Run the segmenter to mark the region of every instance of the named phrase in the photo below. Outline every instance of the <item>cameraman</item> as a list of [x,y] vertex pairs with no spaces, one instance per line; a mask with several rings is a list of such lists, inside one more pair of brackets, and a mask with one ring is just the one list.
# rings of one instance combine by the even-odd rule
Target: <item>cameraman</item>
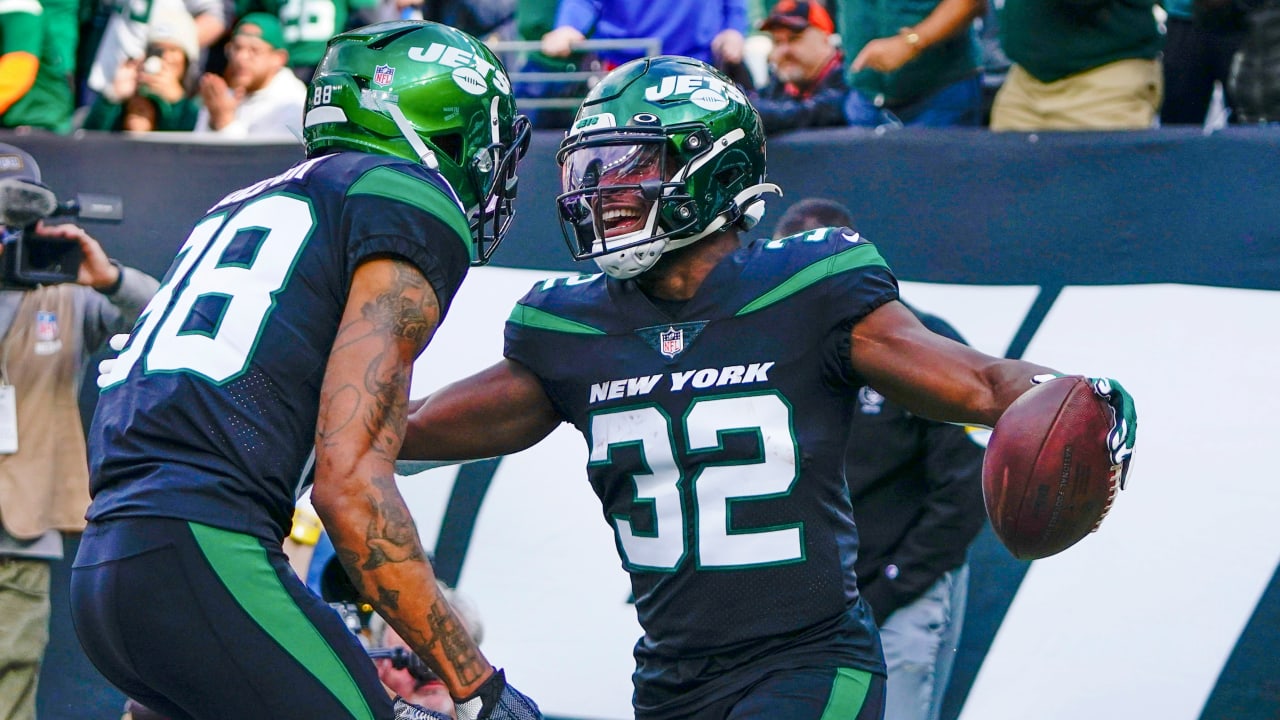
[[[84,258],[74,283],[28,288],[0,287],[0,618],[0,687],[0,719],[34,720],[36,691],[41,662],[48,639],[50,564],[63,556],[62,532],[81,532],[85,526],[84,515],[89,502],[87,460],[78,397],[86,360],[113,334],[128,331],[156,290],[157,280],[109,259],[97,241],[74,224],[36,226],[34,236],[78,241]],[[38,166],[29,154],[13,146],[0,143],[0,217],[14,218],[22,209],[9,206],[12,198],[44,194]],[[0,225],[6,239],[22,228]],[[28,230],[22,242],[31,242],[33,234]]]

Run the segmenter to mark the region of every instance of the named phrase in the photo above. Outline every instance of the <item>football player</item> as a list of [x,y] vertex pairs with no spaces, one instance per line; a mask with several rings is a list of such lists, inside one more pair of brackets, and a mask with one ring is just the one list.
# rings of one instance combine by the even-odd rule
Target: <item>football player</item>
[[[897,282],[872,244],[848,228],[823,228],[775,241],[740,242],[740,234],[760,220],[764,197],[779,190],[766,181],[764,136],[759,116],[728,78],[697,60],[666,56],[633,61],[610,72],[586,97],[559,152],[563,189],[558,208],[573,256],[595,260],[603,275],[539,283],[518,303],[506,325],[504,360],[429,396],[411,415],[402,454],[407,460],[480,458],[520,451],[568,421],[585,436],[589,453],[587,472],[631,579],[643,636],[635,646],[634,703],[637,719],[711,718],[868,719],[882,716],[885,672],[873,614],[859,596],[853,567],[858,543],[843,468],[853,406],[864,383],[926,417],[988,425],[1048,367],[991,357],[927,330],[897,298]],[[1131,450],[1135,418],[1129,396],[1113,383],[1110,398],[1117,408],[1113,459],[1122,464]]]
[[539,712],[483,655],[442,595],[392,473],[405,428],[411,367],[444,317],[470,265],[485,262],[506,231],[512,214],[517,162],[528,146],[529,122],[517,114],[508,78],[497,56],[471,36],[436,23],[394,22],[354,30],[333,38],[310,86],[304,121],[306,159],[282,173],[227,195],[198,221],[110,371],[104,374],[90,441],[92,506],[72,578],[73,614],[89,659],[123,692],[168,717],[209,719],[439,717],[391,699],[361,645],[332,610],[297,579],[280,547],[305,478],[315,472],[311,499],[358,590],[448,685],[462,718],[538,718]]

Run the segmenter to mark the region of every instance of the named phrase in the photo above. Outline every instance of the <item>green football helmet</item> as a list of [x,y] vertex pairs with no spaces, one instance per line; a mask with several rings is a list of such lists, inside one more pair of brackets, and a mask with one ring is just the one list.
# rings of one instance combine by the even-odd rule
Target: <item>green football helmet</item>
[[303,137],[308,156],[339,150],[355,150],[410,159],[439,170],[453,189],[473,232],[472,262],[485,263],[510,226],[517,183],[516,166],[527,149],[530,136],[530,122],[517,112],[509,78],[500,60],[486,46],[468,34],[442,24],[419,21],[400,21],[375,24],[333,36],[311,82],[305,109]]
[[586,96],[557,154],[563,190],[557,199],[562,231],[575,259],[592,258],[607,274],[625,280],[653,267],[661,255],[733,226],[749,230],[764,214],[764,193],[781,193],[777,186],[766,182],[765,136],[760,116],[734,82],[710,65],[684,56],[658,56],[625,63],[604,77]]

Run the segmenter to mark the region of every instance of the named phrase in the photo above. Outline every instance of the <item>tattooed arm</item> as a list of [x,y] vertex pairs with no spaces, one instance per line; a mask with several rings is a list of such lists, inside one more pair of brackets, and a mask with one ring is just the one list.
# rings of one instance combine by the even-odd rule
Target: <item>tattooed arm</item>
[[443,678],[454,698],[469,697],[494,671],[440,592],[411,516],[394,480],[394,463],[404,439],[412,363],[436,332],[441,310],[433,290],[417,270],[401,260],[383,258],[365,262],[355,271],[344,314],[329,359],[321,393],[316,435],[316,478],[311,499],[334,543],[343,566],[359,590],[407,643]]

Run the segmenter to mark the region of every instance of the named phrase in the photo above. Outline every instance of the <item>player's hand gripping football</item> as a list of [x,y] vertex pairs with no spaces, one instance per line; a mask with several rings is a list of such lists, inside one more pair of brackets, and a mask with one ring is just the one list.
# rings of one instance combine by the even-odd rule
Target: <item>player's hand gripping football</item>
[[[1107,442],[1113,465],[1120,465],[1122,469],[1119,484],[1121,489],[1125,488],[1136,438],[1136,408],[1132,397],[1117,380],[1106,378],[1086,378],[1096,395],[1105,401],[1112,409],[1112,428],[1108,435]],[[1045,374],[1032,377],[1033,384],[1039,384],[1063,375],[1060,374]]]
[[541,720],[542,715],[534,702],[508,684],[503,670],[497,669],[472,697],[456,703],[456,713],[458,720]]

